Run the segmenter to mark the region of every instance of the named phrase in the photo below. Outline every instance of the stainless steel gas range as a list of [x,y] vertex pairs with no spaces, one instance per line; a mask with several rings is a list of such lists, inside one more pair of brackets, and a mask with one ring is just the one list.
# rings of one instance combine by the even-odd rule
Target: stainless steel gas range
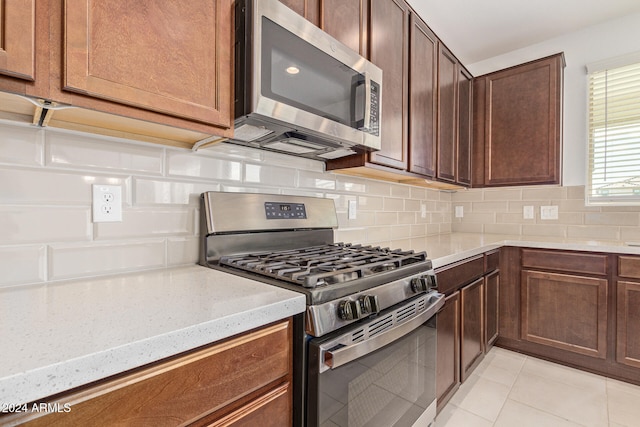
[[334,242],[333,230],[338,226],[333,199],[311,197],[246,193],[207,192],[202,195],[200,264],[303,293],[307,301],[307,312],[294,320],[294,424],[308,426],[411,426],[420,418],[420,425],[428,425],[435,417],[436,312],[444,305],[444,296],[438,292],[434,271],[426,253]]

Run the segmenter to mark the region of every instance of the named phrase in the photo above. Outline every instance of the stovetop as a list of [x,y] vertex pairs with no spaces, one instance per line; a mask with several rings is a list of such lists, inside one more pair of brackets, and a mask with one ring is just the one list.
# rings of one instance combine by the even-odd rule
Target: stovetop
[[225,256],[220,259],[220,264],[234,267],[279,280],[283,280],[310,289],[347,282],[402,268],[411,264],[427,262],[426,253],[410,251],[392,250],[386,248],[338,243],[298,249],[264,253],[246,254],[231,256]]

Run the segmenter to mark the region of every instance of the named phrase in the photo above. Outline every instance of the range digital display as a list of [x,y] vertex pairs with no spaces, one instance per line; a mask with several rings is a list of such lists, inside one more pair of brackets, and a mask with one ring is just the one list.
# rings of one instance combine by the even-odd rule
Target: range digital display
[[305,219],[307,218],[305,205],[301,203],[289,203],[269,202],[265,202],[265,213],[267,219]]

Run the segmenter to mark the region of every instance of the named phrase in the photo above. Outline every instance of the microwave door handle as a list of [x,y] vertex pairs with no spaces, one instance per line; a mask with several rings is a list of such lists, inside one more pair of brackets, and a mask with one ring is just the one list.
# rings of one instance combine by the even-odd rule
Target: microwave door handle
[[369,339],[347,346],[334,350],[324,350],[323,360],[325,365],[331,369],[335,369],[376,350],[396,340],[418,328],[438,312],[444,306],[444,295],[440,294],[431,299],[429,307],[414,318],[406,322],[396,326]]
[[[354,128],[364,131],[369,131],[371,124],[371,95],[372,85],[370,76],[366,72],[359,75],[355,83],[352,98],[352,103],[354,110],[353,114]],[[362,107],[356,111],[359,106],[357,101],[359,97],[358,95],[359,94],[361,86],[364,91],[364,98]],[[362,113],[362,116],[359,116],[358,113]]]
[[369,74],[365,72],[364,75],[365,95],[364,106],[364,116],[363,125],[360,130],[369,131],[371,126],[371,93],[372,89],[371,78]]

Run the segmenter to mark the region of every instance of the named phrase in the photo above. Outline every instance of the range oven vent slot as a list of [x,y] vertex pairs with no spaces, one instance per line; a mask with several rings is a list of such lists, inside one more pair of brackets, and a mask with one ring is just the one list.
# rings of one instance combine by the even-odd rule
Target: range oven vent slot
[[365,333],[364,329],[358,329],[358,330],[353,332],[352,337],[352,342],[358,342],[364,340],[364,337]]
[[395,324],[392,313],[369,325],[368,326],[368,336],[371,337],[376,335],[392,327]]

